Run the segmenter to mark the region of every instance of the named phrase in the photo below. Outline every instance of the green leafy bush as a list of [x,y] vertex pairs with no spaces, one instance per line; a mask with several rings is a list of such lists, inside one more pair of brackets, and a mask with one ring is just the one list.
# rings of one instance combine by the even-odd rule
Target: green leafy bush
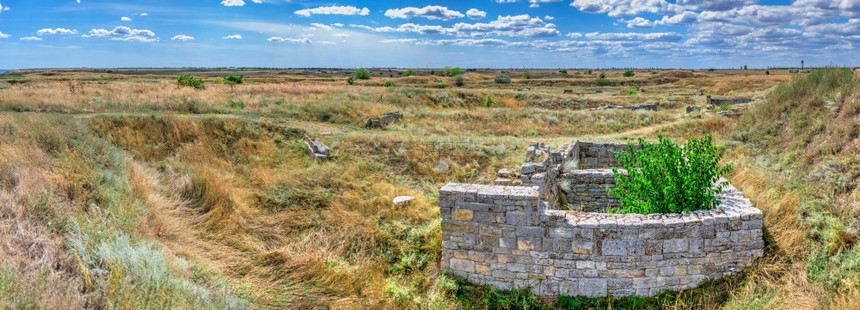
[[707,135],[700,138],[691,138],[685,146],[680,146],[668,138],[658,135],[659,140],[655,145],[640,138],[638,147],[629,144],[627,150],[614,154],[620,165],[627,173],[619,173],[618,169],[614,168],[616,188],[606,190],[620,201],[619,213],[678,213],[690,211],[711,209],[721,203],[714,196],[724,188],[725,184],[716,184],[722,175],[731,170],[731,165],[720,166],[719,162],[723,153],[713,145],[711,136]]
[[612,84],[611,80],[605,78],[605,74],[601,73],[599,78],[595,80],[596,87],[597,86],[611,86]]
[[490,95],[491,94],[487,94],[487,95],[484,101],[483,105],[487,107],[491,107],[495,104],[494,103]]
[[632,70],[628,70],[623,73],[624,78],[625,77],[631,77],[635,76],[635,72]]
[[232,85],[233,85],[243,84],[243,76],[229,75],[229,76],[223,78],[223,84]]
[[371,71],[365,68],[360,68],[354,73],[354,77],[358,79],[370,79],[372,76]]
[[557,71],[562,74],[567,74],[568,72],[567,70],[564,69]]
[[193,87],[197,89],[205,89],[204,81],[200,78],[194,77],[189,74],[183,74],[178,76],[178,85],[182,86],[186,86]]
[[355,80],[355,76],[351,76],[347,79],[347,83],[350,85],[353,85]]
[[511,83],[511,78],[507,75],[501,74],[497,74],[494,79],[494,83],[501,84],[507,84]]
[[396,86],[394,82],[392,81],[386,81],[384,84],[385,87],[392,87]]
[[585,73],[586,74],[590,75],[591,73],[592,75],[593,71],[589,69],[590,70],[586,70]]
[[451,68],[447,67],[444,70],[444,75],[451,77],[464,74],[465,72],[464,70],[458,67]]
[[399,75],[402,76],[415,76],[417,75],[417,71],[413,69],[409,69]]
[[527,71],[526,70],[523,74],[523,78],[526,79],[531,79],[532,75],[531,72]]
[[462,74],[454,77],[455,86],[456,85],[461,87],[464,86],[466,82],[465,78]]

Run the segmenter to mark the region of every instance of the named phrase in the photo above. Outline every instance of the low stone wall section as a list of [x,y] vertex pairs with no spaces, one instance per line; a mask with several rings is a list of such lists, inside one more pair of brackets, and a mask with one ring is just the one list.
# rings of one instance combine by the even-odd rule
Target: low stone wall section
[[579,164],[578,169],[604,169],[619,166],[614,156],[615,152],[623,151],[627,149],[627,144],[593,142],[575,141],[574,144],[576,144],[578,149],[578,154],[577,159]]
[[627,215],[549,210],[546,202],[542,201],[537,187],[514,187],[468,184],[448,184],[440,190],[440,211],[442,219],[442,269],[475,283],[487,284],[500,289],[530,288],[536,294],[548,297],[561,295],[597,297],[610,296],[653,296],[664,290],[680,290],[694,287],[705,280],[716,279],[739,272],[763,254],[762,215],[735,187],[728,186],[718,197],[722,202],[716,209],[681,214]]
[[607,189],[615,188],[615,180],[614,175],[611,169],[591,169],[589,170],[576,170],[562,174],[559,178],[561,186],[561,194],[565,199],[564,201],[568,209],[577,211],[590,212],[605,212],[610,208],[619,207],[619,200],[608,194]]

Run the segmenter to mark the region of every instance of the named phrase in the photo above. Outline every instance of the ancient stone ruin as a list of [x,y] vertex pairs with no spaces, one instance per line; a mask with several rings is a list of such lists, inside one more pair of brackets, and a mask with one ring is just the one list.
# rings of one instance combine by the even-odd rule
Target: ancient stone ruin
[[376,128],[381,129],[387,128],[387,126],[396,122],[403,118],[403,114],[397,111],[393,112],[384,113],[380,119],[373,118],[368,118],[365,123],[366,128],[372,129]]
[[753,101],[751,98],[713,98],[712,99],[710,95],[706,97],[706,104],[712,106],[733,105],[749,103]]
[[606,105],[598,108],[595,110],[623,109],[632,110],[634,111],[639,110],[644,110],[657,111],[657,102],[653,101],[642,104],[631,106],[610,105]]
[[529,288],[536,294],[546,297],[562,295],[595,297],[612,296],[653,296],[664,290],[678,290],[696,287],[704,280],[717,279],[739,272],[763,254],[762,213],[736,189],[730,185],[717,196],[722,202],[716,209],[678,214],[612,214],[605,211],[619,202],[606,194],[606,187],[614,187],[614,178],[609,167],[616,166],[614,153],[627,147],[619,144],[574,141],[553,151],[543,143],[533,143],[528,149],[529,162],[522,165],[520,178],[524,186],[449,184],[440,189],[440,211],[442,219],[442,268],[473,283],[486,284],[501,289]]
[[314,160],[327,159],[330,155],[330,151],[328,147],[316,138],[312,139],[306,135],[304,136],[306,148],[308,152],[309,156],[311,156]]

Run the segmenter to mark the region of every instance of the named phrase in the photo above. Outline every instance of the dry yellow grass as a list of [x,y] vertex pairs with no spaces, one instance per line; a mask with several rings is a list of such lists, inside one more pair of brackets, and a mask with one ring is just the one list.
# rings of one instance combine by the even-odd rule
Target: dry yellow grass
[[[735,120],[717,118],[693,120],[677,118],[686,101],[673,99],[661,112],[601,111],[534,108],[529,101],[562,96],[557,86],[541,86],[527,96],[499,88],[527,84],[492,85],[493,72],[467,72],[467,87],[437,89],[436,79],[451,85],[450,79],[432,76],[391,78],[399,87],[377,87],[390,78],[376,78],[347,87],[341,76],[333,83],[319,77],[283,76],[246,77],[247,84],[233,87],[208,82],[206,91],[177,87],[173,78],[111,75],[101,81],[91,74],[66,73],[42,77],[31,75],[0,95],[0,132],[0,182],[0,204],[0,225],[28,233],[23,237],[2,229],[0,246],[16,260],[33,260],[20,242],[31,236],[62,268],[48,279],[61,279],[70,284],[49,287],[34,281],[15,293],[23,296],[50,295],[37,308],[60,304],[135,305],[133,290],[120,281],[131,274],[115,271],[104,277],[62,246],[64,235],[26,217],[27,199],[49,190],[60,202],[49,210],[102,220],[110,205],[122,205],[127,213],[142,208],[134,222],[117,224],[136,240],[160,244],[177,278],[206,283],[225,282],[230,294],[249,300],[254,308],[458,308],[448,288],[440,286],[437,260],[442,248],[435,192],[444,182],[491,182],[500,167],[515,168],[524,160],[523,148],[532,139],[560,143],[585,135],[618,140],[663,133],[680,139],[712,132],[723,138],[734,130]],[[819,308],[822,288],[809,282],[801,259],[805,238],[796,218],[799,195],[776,184],[754,166],[740,165],[730,179],[765,211],[765,224],[773,241],[773,252],[754,267],[745,281],[720,287],[733,290],[726,307]],[[784,78],[697,72],[688,76],[685,72],[636,75],[635,80],[650,84],[664,77],[680,79],[678,83],[648,86],[649,91],[634,98],[614,92],[590,96],[629,105],[651,99],[668,100],[663,89],[693,89],[698,82],[714,84],[713,92],[756,94]],[[112,162],[74,146],[64,134],[51,131],[68,129],[57,118],[76,125],[87,143],[103,139],[120,148]],[[333,160],[315,163],[308,159],[298,138],[305,133],[319,137],[333,148]],[[719,307],[725,291],[700,293],[698,303],[685,299],[695,292],[664,303],[667,308]],[[362,129],[364,119],[394,110],[406,112],[404,121],[382,131]],[[543,83],[589,84],[597,75],[576,77],[537,72],[528,85]],[[395,208],[391,199],[402,194],[418,197],[409,207]],[[87,112],[54,118],[37,113],[18,114],[10,111]],[[127,184],[128,192],[106,194],[99,191],[111,184]],[[487,93],[493,93],[498,104],[492,109],[480,105]],[[14,272],[16,279],[37,278],[29,267]],[[835,298],[834,305],[853,306],[850,293]],[[2,140],[13,131],[16,141]],[[33,225],[30,231],[13,225]],[[746,89],[743,79],[755,80]],[[621,71],[607,73],[614,79]]]

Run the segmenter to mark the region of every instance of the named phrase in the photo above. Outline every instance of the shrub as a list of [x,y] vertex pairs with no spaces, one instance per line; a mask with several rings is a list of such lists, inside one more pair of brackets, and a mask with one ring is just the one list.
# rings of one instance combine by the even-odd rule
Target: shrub
[[194,77],[189,74],[183,74],[178,76],[178,85],[181,86],[186,86],[193,87],[197,89],[205,89],[204,81],[200,78],[198,78]]
[[223,84],[232,85],[234,85],[243,84],[243,76],[241,76],[229,75],[229,76],[223,78]]
[[371,71],[365,68],[360,68],[354,73],[354,77],[358,79],[370,79],[372,76]]
[[465,72],[464,70],[458,67],[450,68],[446,67],[444,70],[444,75],[451,77],[464,74]]
[[716,184],[721,175],[730,171],[732,165],[720,166],[719,162],[723,153],[713,145],[711,136],[707,135],[700,138],[691,138],[685,146],[680,146],[668,138],[658,135],[658,143],[652,144],[640,138],[638,148],[631,143],[626,150],[615,154],[620,166],[628,173],[619,173],[617,168],[612,168],[615,174],[616,188],[606,190],[621,201],[618,211],[622,213],[678,213],[690,211],[711,209],[720,203],[715,194],[720,193],[726,184]]
[[606,77],[605,73],[601,72],[599,75],[600,80],[601,79],[605,79]]
[[351,76],[347,79],[347,83],[350,85],[353,85],[355,80],[355,76]]
[[416,70],[412,69],[409,69],[399,75],[402,76],[416,76],[417,74]]
[[589,69],[590,70],[586,70],[585,73],[586,74],[590,75],[591,73],[592,75],[593,71]]
[[497,74],[494,79],[494,83],[501,84],[507,84],[511,83],[511,80],[509,76],[502,74]]
[[526,71],[523,74],[523,78],[526,79],[531,79],[532,76],[531,73],[532,72]]
[[484,106],[489,107],[493,106],[494,104],[494,103],[490,95],[491,94],[487,94],[487,95],[484,101]]
[[631,77],[635,76],[635,72],[632,70],[628,70],[623,73],[624,78],[625,77]]
[[557,71],[562,74],[567,74],[568,72],[567,70],[564,69]]
[[608,79],[606,79],[604,74],[602,72],[600,76],[595,82],[596,86],[608,86],[612,85],[612,82]]
[[386,81],[384,84],[385,87],[392,87],[396,86],[394,82],[392,81]]
[[461,87],[464,86],[466,82],[465,78],[462,74],[460,75],[455,76],[454,80],[455,84],[456,85]]

